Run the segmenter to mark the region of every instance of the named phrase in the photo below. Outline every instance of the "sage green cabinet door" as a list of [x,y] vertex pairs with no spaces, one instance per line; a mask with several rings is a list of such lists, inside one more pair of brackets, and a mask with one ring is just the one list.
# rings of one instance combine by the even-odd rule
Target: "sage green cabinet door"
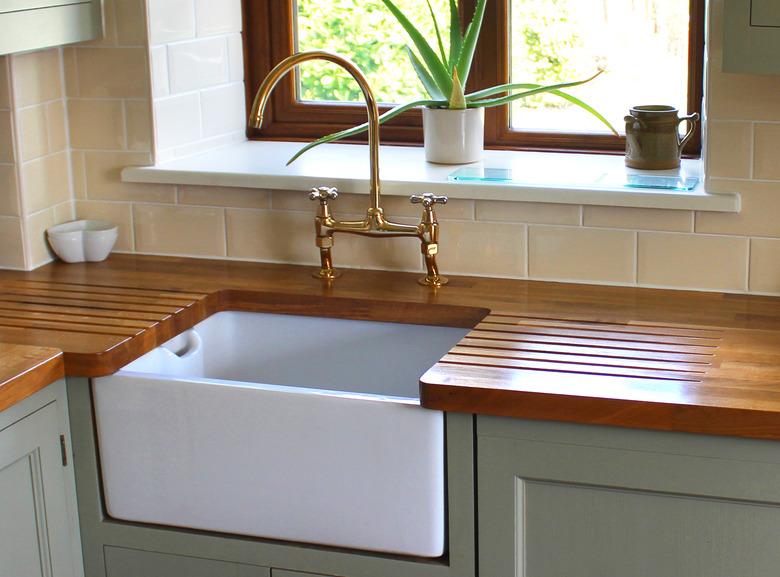
[[81,574],[80,556],[74,549],[74,541],[78,537],[73,535],[66,491],[72,483],[72,469],[64,467],[60,439],[61,432],[57,403],[51,402],[26,416],[18,417],[16,407],[0,412],[0,574],[4,577],[76,577]]
[[98,0],[0,0],[0,55],[44,48],[99,38],[103,36],[102,2]]
[[780,574],[780,442],[735,439],[555,423],[499,419],[478,431],[479,574],[494,577],[735,577],[763,577]]
[[106,570],[107,577],[270,577],[270,568],[185,556],[129,549],[109,546],[105,548]]

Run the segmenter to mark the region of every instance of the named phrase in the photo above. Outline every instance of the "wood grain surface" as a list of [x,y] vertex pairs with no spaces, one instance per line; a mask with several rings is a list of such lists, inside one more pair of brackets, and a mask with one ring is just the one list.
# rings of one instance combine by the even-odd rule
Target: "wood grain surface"
[[0,411],[5,409],[40,390],[64,376],[64,366],[61,351],[55,349],[4,343],[0,343]]
[[476,329],[421,379],[422,405],[443,410],[669,430],[780,439],[780,298],[759,296],[452,276],[448,286],[436,289],[417,285],[419,273],[349,270],[331,284],[310,277],[311,267],[211,260],[113,254],[102,263],[54,263],[30,272],[0,271],[0,342],[61,348],[67,375],[92,377],[108,374],[218,310],[249,310],[467,327]]

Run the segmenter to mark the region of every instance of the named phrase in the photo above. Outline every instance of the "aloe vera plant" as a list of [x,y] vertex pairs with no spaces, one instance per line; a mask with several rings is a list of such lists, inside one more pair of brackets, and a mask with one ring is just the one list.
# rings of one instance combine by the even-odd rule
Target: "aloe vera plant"
[[[487,0],[479,0],[472,19],[463,34],[457,0],[449,0],[450,17],[449,56],[445,50],[442,35],[430,0],[426,0],[433,22],[435,33],[435,46],[431,45],[419,30],[403,13],[392,0],[381,0],[395,17],[411,39],[414,49],[407,44],[405,48],[412,65],[429,98],[415,101],[396,106],[379,117],[380,124],[410,109],[422,106],[457,109],[500,106],[516,100],[542,93],[550,93],[582,108],[600,120],[617,136],[616,130],[602,115],[586,103],[562,90],[590,82],[603,71],[583,80],[547,85],[531,83],[509,83],[467,94],[465,90],[483,21]],[[358,134],[367,130],[369,124],[365,123],[358,126],[328,135],[308,144],[296,153],[287,164],[292,162],[305,152],[318,145]]]

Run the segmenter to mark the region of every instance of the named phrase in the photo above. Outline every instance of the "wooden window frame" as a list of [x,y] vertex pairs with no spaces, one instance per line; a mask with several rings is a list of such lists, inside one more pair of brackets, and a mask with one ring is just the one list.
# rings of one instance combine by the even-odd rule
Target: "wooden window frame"
[[[261,129],[247,129],[247,136],[252,139],[266,139],[307,141],[363,123],[366,118],[364,105],[337,103],[303,103],[295,100],[295,75],[291,72],[280,81],[272,94]],[[287,0],[243,0],[245,78],[248,109],[262,80],[276,63],[293,53],[294,41],[292,30],[293,15],[292,2]],[[509,129],[509,106],[501,106],[485,109],[485,148],[496,149],[605,153],[619,154],[625,152],[625,138],[606,134],[571,134],[556,132],[532,132]],[[508,41],[508,1],[496,0],[488,3],[482,31],[469,82],[469,92],[507,82],[509,75],[508,51],[498,50]],[[701,114],[703,91],[705,0],[689,0],[690,23],[688,56],[689,66],[688,111]],[[382,125],[380,133],[383,144],[418,145],[422,143],[422,116],[420,110],[411,110]],[[683,156],[698,157],[701,149],[701,132],[699,128],[686,146]],[[473,13],[476,0],[461,0],[460,7],[468,21]],[[364,134],[341,142],[366,142]],[[495,38],[494,42],[486,42],[485,38]]]

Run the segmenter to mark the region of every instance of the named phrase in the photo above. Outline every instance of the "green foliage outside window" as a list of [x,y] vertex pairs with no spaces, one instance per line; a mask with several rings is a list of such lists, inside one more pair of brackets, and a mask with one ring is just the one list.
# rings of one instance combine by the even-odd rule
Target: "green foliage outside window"
[[[403,30],[380,0],[298,0],[298,50],[323,49],[339,53],[356,63],[367,77],[378,100],[384,102],[404,102],[425,98],[424,90],[409,62],[404,47],[408,41]],[[316,100],[361,101],[362,96],[358,86],[350,76],[335,66],[327,63],[312,62],[301,65],[301,100]],[[407,9],[421,22],[430,22],[430,14],[425,1],[406,0]],[[447,1],[434,2],[435,8],[447,8]],[[432,23],[426,33],[434,34]]]

